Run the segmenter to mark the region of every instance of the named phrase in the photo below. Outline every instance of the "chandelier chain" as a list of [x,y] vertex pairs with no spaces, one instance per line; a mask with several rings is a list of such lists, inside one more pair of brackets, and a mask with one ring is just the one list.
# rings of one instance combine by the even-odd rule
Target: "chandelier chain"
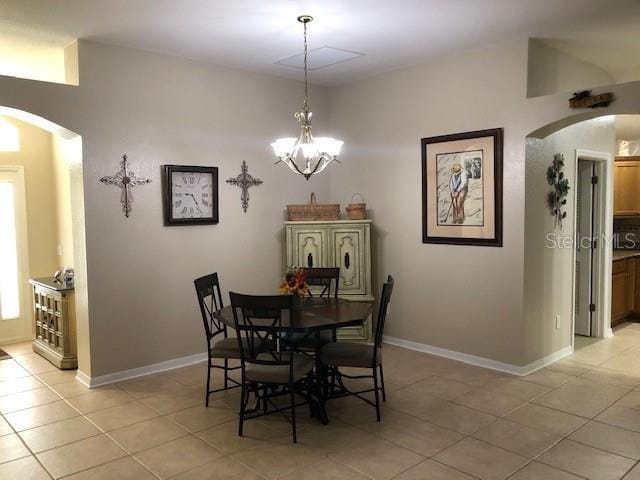
[[304,108],[306,112],[308,109],[308,51],[307,28],[307,22],[303,22],[304,30],[304,80],[305,84],[304,97]]

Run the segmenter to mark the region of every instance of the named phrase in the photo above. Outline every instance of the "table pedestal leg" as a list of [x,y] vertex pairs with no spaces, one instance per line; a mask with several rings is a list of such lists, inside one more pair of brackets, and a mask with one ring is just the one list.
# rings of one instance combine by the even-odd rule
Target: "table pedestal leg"
[[315,388],[318,401],[317,416],[323,425],[327,425],[329,422],[328,416],[326,412],[325,401],[325,390],[323,387],[324,382],[323,371],[323,367],[320,356],[321,342],[321,335],[319,330],[316,334],[315,343],[316,348],[315,351]]

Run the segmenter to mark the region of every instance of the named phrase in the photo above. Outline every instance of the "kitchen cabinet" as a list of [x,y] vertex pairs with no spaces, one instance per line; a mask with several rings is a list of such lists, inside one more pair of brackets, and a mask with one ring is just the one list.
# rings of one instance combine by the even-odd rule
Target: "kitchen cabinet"
[[627,216],[640,215],[640,157],[636,156],[632,157],[617,157],[614,166],[614,215],[619,216]]
[[614,261],[612,267],[612,291],[611,314],[611,326],[614,327],[619,324],[624,322],[627,318],[635,312],[636,308],[640,308],[640,303],[636,302],[636,271],[640,265],[634,257]]

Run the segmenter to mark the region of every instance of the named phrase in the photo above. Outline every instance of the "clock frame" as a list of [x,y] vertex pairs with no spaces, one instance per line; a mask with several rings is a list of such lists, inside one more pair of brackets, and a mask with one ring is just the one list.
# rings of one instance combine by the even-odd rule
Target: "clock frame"
[[[164,225],[167,226],[215,224],[219,223],[218,192],[218,167],[178,165],[164,165],[162,179],[163,201]],[[173,207],[177,192],[175,190],[172,179],[175,173],[192,174],[196,173],[210,175],[211,179],[211,214],[205,217],[189,217],[181,218],[175,217]]]

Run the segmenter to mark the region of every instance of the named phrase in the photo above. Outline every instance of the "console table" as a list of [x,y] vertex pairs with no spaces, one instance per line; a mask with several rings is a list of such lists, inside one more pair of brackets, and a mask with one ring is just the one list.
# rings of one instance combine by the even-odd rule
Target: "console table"
[[33,343],[33,351],[39,354],[61,369],[77,369],[77,350],[74,293],[73,287],[66,286],[66,284],[58,282],[52,278],[37,278],[28,280],[32,287],[33,301],[33,314],[35,325],[35,339]]

